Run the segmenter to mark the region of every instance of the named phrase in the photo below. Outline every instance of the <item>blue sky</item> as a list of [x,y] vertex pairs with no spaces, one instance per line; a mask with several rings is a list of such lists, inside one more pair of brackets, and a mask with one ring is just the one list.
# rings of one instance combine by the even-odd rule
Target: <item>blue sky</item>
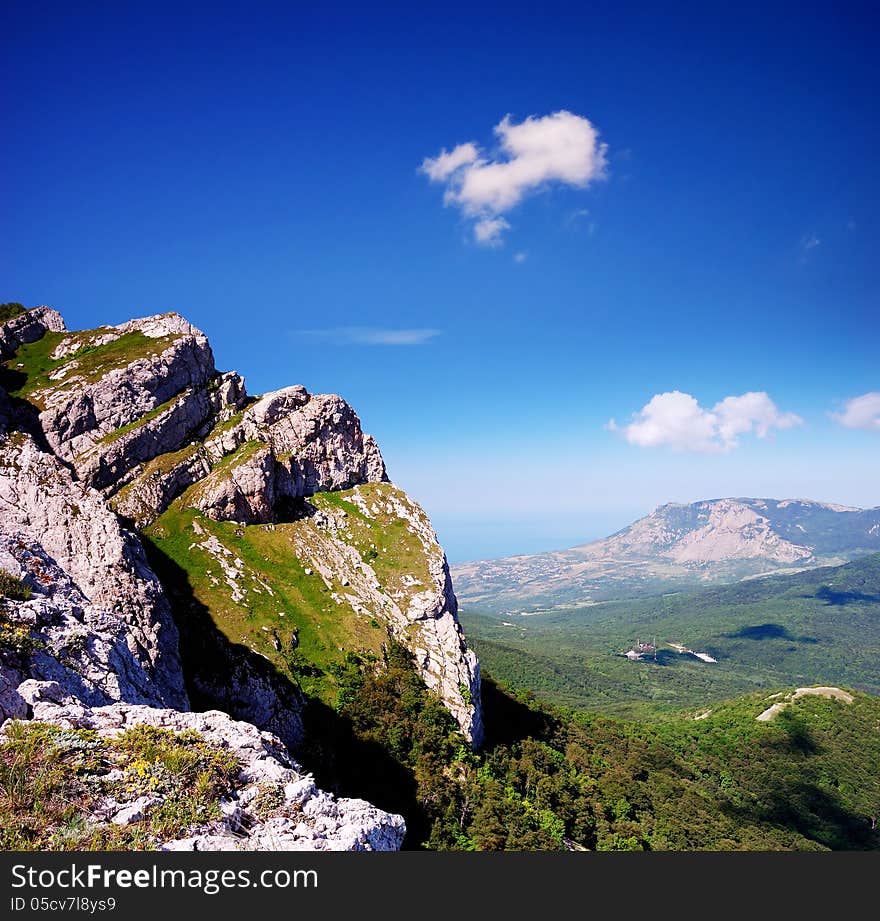
[[[240,370],[254,394],[293,382],[347,397],[382,448],[392,477],[426,505],[453,560],[576,544],[618,528],[657,504],[727,495],[803,496],[858,505],[880,505],[878,374],[878,148],[876,15],[867,4],[675,4],[505,5],[372,5],[91,3],[11,3],[2,12],[4,143],[0,152],[0,299],[55,305],[75,328],[176,308],[209,334],[220,366]],[[514,205],[499,207],[463,194],[475,163],[502,164],[505,183],[521,165],[495,128],[504,120],[542,130],[559,111],[593,128],[604,165],[569,182],[552,162],[542,181],[521,180]],[[446,181],[431,181],[422,163],[470,142],[477,153]],[[479,221],[501,219],[509,225],[481,245],[473,235]],[[747,393],[767,393],[759,419],[745,404],[720,404]],[[651,398],[677,391],[696,401],[686,403]]]

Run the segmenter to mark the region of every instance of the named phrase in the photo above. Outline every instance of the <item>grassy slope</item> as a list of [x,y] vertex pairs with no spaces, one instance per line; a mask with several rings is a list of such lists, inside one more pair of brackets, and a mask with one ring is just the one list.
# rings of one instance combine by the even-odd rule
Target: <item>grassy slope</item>
[[[880,695],[880,554],[847,565],[696,592],[604,604],[528,617],[490,616],[465,610],[462,617],[469,637],[488,669],[499,678],[521,687],[528,687],[555,703],[627,716],[655,716],[753,690],[789,684],[843,683]],[[660,644],[659,662],[633,663],[614,654],[626,650],[638,638],[656,638]],[[717,664],[706,664],[663,648],[664,641],[677,642],[720,659]]]
[[[123,368],[138,359],[160,354],[175,337],[151,338],[138,331],[125,334],[110,342],[97,346],[88,345],[89,340],[102,330],[98,329],[79,332],[48,332],[39,340],[22,346],[0,371],[0,382],[12,396],[27,399],[40,407],[38,392],[43,388],[64,389],[64,380],[52,381],[49,374],[65,366],[70,366],[70,377],[94,382],[115,368]],[[52,354],[59,344],[68,339],[83,341],[82,347],[58,359],[52,358]]]
[[[337,603],[330,595],[344,596],[346,587],[336,582],[328,589],[320,575],[296,554],[294,545],[310,547],[320,539],[310,518],[273,525],[242,526],[229,522],[214,522],[188,506],[189,491],[176,501],[146,532],[160,550],[186,571],[195,598],[207,608],[215,624],[230,641],[244,644],[261,653],[301,683],[306,693],[334,703],[337,689],[332,667],[344,662],[347,651],[377,656],[388,636],[379,621],[354,610],[348,602]],[[348,498],[353,490],[315,495],[308,501],[318,508],[334,508],[346,511],[348,531],[344,538],[373,567],[383,588],[396,589],[396,580],[407,573],[424,579],[425,562],[416,538],[400,521],[384,515],[368,520]],[[236,601],[215,559],[197,546],[205,538],[195,535],[193,521],[232,552],[230,560],[241,559],[244,574],[237,582],[244,597]],[[396,488],[388,484],[371,484],[357,488],[362,496],[391,495]],[[291,638],[295,631],[299,642],[292,655]]]

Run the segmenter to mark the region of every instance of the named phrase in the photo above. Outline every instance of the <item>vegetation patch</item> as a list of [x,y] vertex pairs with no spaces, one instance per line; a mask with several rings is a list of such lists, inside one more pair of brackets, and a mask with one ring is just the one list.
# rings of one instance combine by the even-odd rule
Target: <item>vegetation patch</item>
[[[367,619],[357,614],[347,602],[337,603],[331,595],[344,591],[341,585],[326,586],[322,578],[299,559],[295,551],[295,541],[313,537],[314,525],[307,520],[271,525],[240,526],[232,522],[215,522],[186,505],[186,493],[146,530],[156,547],[185,572],[192,598],[206,609],[215,625],[230,642],[243,644],[265,656],[307,692],[328,702],[334,698],[336,681],[328,666],[343,661],[347,651],[378,654],[386,633],[371,628]],[[205,548],[210,538],[229,553],[218,557]],[[195,534],[194,523],[202,530],[202,536]],[[220,563],[221,558],[229,568],[228,574]]]
[[[336,666],[344,662],[347,654],[380,656],[388,635],[374,616],[355,610],[345,597],[351,590],[337,580],[326,584],[311,557],[319,557],[329,537],[315,525],[308,514],[291,521],[270,525],[243,526],[232,522],[214,522],[189,505],[209,480],[202,480],[185,493],[145,532],[155,546],[185,572],[192,598],[207,610],[214,624],[230,642],[244,644],[269,659],[308,694],[331,704],[337,692]],[[420,591],[428,584],[427,561],[420,541],[399,518],[387,512],[368,519],[351,500],[352,490],[314,495],[307,502],[319,509],[345,511],[345,534],[339,536],[373,567],[382,588],[390,593]],[[209,477],[221,476],[263,447],[263,442],[249,442],[214,468]],[[378,501],[400,492],[388,483],[356,488],[362,494]],[[216,541],[213,553],[206,550],[208,539]]]
[[[12,722],[0,744],[0,850],[150,850],[163,841],[184,836],[196,826],[219,817],[218,798],[230,792],[239,766],[231,755],[207,744],[197,732],[176,733],[150,726],[132,727],[116,738],[106,739],[91,731],[66,729],[38,722]],[[97,814],[105,802],[128,803],[144,796],[151,800],[140,821],[127,825],[112,824],[111,817]]]
[[31,588],[21,577],[13,575],[4,570],[0,569],[0,598],[7,598],[12,600],[25,601],[31,597]]
[[478,850],[586,849],[597,850],[789,850],[874,849],[880,846],[877,823],[880,806],[880,700],[858,693],[852,705],[815,696],[803,697],[771,723],[756,722],[768,695],[754,694],[716,706],[710,716],[697,721],[689,713],[655,726],[579,714],[539,704],[525,694],[513,694],[485,678],[483,696],[487,740],[483,753],[472,754],[414,670],[407,651],[391,643],[383,662],[365,661],[350,656],[339,670],[335,724],[322,710],[314,713],[306,731],[311,749],[302,756],[315,770],[320,784],[403,813],[408,825],[407,847]]
[[[344,511],[346,516],[346,541],[360,553],[362,559],[371,566],[383,588],[391,592],[403,591],[407,595],[426,589],[431,583],[427,557],[421,539],[395,511],[389,510],[388,505],[392,500],[400,503],[415,517],[424,515],[401,490],[389,483],[370,483],[360,485],[350,490],[323,492],[310,497],[309,501],[320,509]],[[352,499],[355,493],[362,499],[371,513],[368,517]]]

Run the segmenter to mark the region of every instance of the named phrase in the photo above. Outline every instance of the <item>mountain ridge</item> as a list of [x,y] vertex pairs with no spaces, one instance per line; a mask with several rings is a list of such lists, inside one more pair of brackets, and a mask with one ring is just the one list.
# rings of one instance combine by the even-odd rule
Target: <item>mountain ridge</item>
[[[152,843],[164,848],[389,849],[399,847],[406,831],[403,819],[357,800],[331,797],[309,782],[287,751],[304,746],[304,716],[311,707],[332,705],[343,669],[355,662],[374,669],[399,645],[423,689],[445,708],[462,741],[477,749],[482,739],[479,662],[464,640],[445,554],[423,509],[389,480],[378,446],[350,405],[336,394],[312,394],[299,384],[253,398],[238,373],[217,371],[208,337],[177,313],[163,313],[90,330],[68,331],[59,312],[45,306],[14,313],[0,325],[0,710],[6,739],[20,738],[17,721],[37,720],[69,731],[97,733],[112,746],[129,733],[157,731],[173,747],[178,734],[192,731],[242,741],[231,801],[188,805],[205,821],[158,831]],[[135,823],[164,801],[146,794],[135,802],[92,807],[86,822]],[[273,791],[270,814],[250,815],[247,804],[265,787]],[[266,755],[253,756],[254,738],[266,749]]]
[[880,549],[880,508],[863,509],[812,500],[729,497],[689,503],[667,503],[657,506],[651,513],[603,539],[560,551],[459,564],[452,567],[460,599],[465,603],[497,610],[517,606],[550,606],[649,594],[668,588],[732,581],[784,570],[837,564]]

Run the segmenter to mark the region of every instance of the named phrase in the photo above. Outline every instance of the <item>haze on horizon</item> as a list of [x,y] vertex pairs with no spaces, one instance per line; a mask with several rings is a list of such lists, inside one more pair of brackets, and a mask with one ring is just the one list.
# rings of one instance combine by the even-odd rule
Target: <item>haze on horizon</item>
[[4,113],[8,142],[0,155],[2,299],[55,306],[79,328],[176,308],[211,337],[219,366],[243,373],[253,394],[296,382],[348,398],[382,448],[392,478],[426,506],[452,561],[566,547],[607,535],[663,503],[735,496],[812,499],[864,507],[880,506],[880,376],[878,372],[878,133],[874,94],[880,71],[868,5],[738,5],[735,12],[633,3],[507,11],[501,24],[494,4],[444,8],[443,15],[341,4],[327,10],[278,3],[213,5],[211,17],[167,3],[97,6],[11,2],[0,12],[0,35],[7,67]]

